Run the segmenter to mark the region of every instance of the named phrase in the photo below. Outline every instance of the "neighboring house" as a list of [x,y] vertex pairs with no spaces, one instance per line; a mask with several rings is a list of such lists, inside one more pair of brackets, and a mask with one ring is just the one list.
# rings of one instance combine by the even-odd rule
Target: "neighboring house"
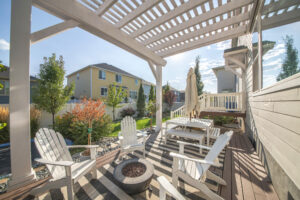
[[73,82],[75,83],[74,97],[78,99],[85,97],[94,99],[107,97],[108,91],[109,86],[115,83],[120,86],[129,91],[128,92],[129,101],[134,101],[137,99],[139,87],[142,82],[142,79],[123,70],[114,66],[104,63],[89,65],[68,75],[67,76],[67,83],[70,84]]
[[[185,98],[185,91],[181,91],[176,89],[177,88],[174,88],[169,85],[170,91],[172,91],[175,95],[175,102],[184,102]],[[166,86],[165,84],[163,87],[163,90]]]
[[231,72],[232,71],[226,70],[224,66],[220,66],[212,69],[217,78],[217,93],[231,93],[236,92],[237,82],[238,81],[236,75]]
[[[2,72],[0,72],[0,82],[3,86],[2,90],[1,88],[0,91],[0,104],[9,104],[9,67],[5,66],[7,69],[6,71]],[[31,89],[37,85],[37,81],[38,79],[32,76],[30,76],[30,102],[32,102],[33,89]]]

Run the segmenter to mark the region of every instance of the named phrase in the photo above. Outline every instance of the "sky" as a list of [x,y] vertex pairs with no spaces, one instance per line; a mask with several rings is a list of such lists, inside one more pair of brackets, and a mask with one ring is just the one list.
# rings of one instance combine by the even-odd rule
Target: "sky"
[[[145,80],[155,83],[155,80],[149,67],[147,62],[134,55],[79,28],[74,28],[61,33],[35,44],[31,45],[30,70],[30,74],[34,76],[38,74],[39,70],[39,66],[43,61],[43,57],[48,57],[55,53],[64,57],[66,74],[69,74],[79,69],[91,64],[106,63],[113,65],[135,75],[140,77]],[[224,41],[219,43],[197,49],[166,58],[167,64],[163,69],[163,84],[169,83],[171,86],[180,90],[184,90],[186,85],[185,81],[189,68],[194,66],[195,59],[199,54],[200,58],[200,71],[204,85],[204,90],[215,94],[217,90],[217,81],[212,68],[224,65],[224,60],[223,55],[224,49],[230,48],[230,41]],[[264,55],[263,68],[263,73],[264,79],[263,83],[264,87],[274,84],[281,67],[285,52],[283,37],[286,35],[293,35],[295,47],[300,51],[300,37],[296,37],[300,32],[300,22],[263,31],[263,40],[270,40],[276,42],[275,47]],[[9,65],[10,18],[11,6],[11,0],[0,0],[0,59],[5,65]],[[32,12],[32,19],[31,30],[34,32],[55,24],[62,22],[62,20],[51,15],[37,8],[33,7]]]

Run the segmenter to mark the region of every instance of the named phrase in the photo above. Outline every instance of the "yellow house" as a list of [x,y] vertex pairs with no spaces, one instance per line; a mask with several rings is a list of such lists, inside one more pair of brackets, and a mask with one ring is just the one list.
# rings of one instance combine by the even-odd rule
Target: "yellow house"
[[138,90],[142,81],[142,79],[127,72],[114,66],[104,63],[99,64],[95,64],[87,66],[68,75],[67,76],[67,83],[70,84],[73,82],[75,83],[74,97],[78,99],[84,97],[96,99],[99,98],[105,98],[107,95],[109,86],[114,83],[128,90],[129,99],[133,100],[137,99]]

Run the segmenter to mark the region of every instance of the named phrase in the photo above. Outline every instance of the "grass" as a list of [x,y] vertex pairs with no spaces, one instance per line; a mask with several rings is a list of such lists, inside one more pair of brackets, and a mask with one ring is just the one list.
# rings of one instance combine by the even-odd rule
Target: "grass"
[[[138,118],[140,119],[136,119],[137,129],[139,130],[150,127],[150,118]],[[119,133],[121,129],[120,125],[120,121],[116,122],[112,122],[112,132],[106,136],[113,137],[118,136],[118,132]],[[164,117],[162,121],[164,122],[169,119],[171,118],[167,117]],[[156,121],[154,117],[152,124],[155,125],[156,123]]]

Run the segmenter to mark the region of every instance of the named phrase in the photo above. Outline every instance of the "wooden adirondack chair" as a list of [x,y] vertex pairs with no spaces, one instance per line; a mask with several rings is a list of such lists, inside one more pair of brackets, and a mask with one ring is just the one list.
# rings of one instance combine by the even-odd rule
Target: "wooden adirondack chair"
[[[121,122],[121,131],[119,134],[119,138],[121,146],[121,152],[125,152],[128,153],[132,152],[136,150],[140,150],[143,151],[143,156],[145,159],[145,147],[146,137],[147,135],[143,132],[137,132],[136,127],[136,122],[132,117],[128,116],[126,116]],[[138,142],[138,136],[142,136],[143,138],[143,142],[141,143]]]
[[[226,185],[226,182],[220,177],[214,174],[208,170],[210,166],[221,166],[218,161],[218,156],[223,149],[229,142],[233,134],[233,131],[229,131],[219,136],[212,147],[202,146],[203,145],[194,144],[178,141],[179,145],[179,154],[172,152],[169,154],[173,157],[172,176],[172,182],[174,187],[177,188],[178,184],[178,178],[182,179],[187,183],[203,192],[209,199],[218,200],[222,200],[224,199],[209,189],[205,184],[205,179],[208,178],[222,185]],[[208,149],[209,151],[204,160],[191,158],[184,155],[184,145],[189,145],[196,146],[202,148]]]
[[[64,139],[60,133],[56,132],[52,129],[42,128],[36,133],[36,137],[34,138],[35,144],[41,156],[41,159],[34,159],[38,162],[46,165],[52,177],[46,184],[38,188],[34,188],[31,192],[32,195],[36,196],[54,188],[60,188],[64,186],[68,186],[67,187],[68,200],[72,200],[74,195],[73,192],[73,185],[83,176],[89,172],[92,171],[93,178],[96,178],[96,152],[98,145],[77,145],[67,146]],[[68,149],[69,148],[89,148],[90,150],[91,159],[78,163],[73,162],[72,158]]]

